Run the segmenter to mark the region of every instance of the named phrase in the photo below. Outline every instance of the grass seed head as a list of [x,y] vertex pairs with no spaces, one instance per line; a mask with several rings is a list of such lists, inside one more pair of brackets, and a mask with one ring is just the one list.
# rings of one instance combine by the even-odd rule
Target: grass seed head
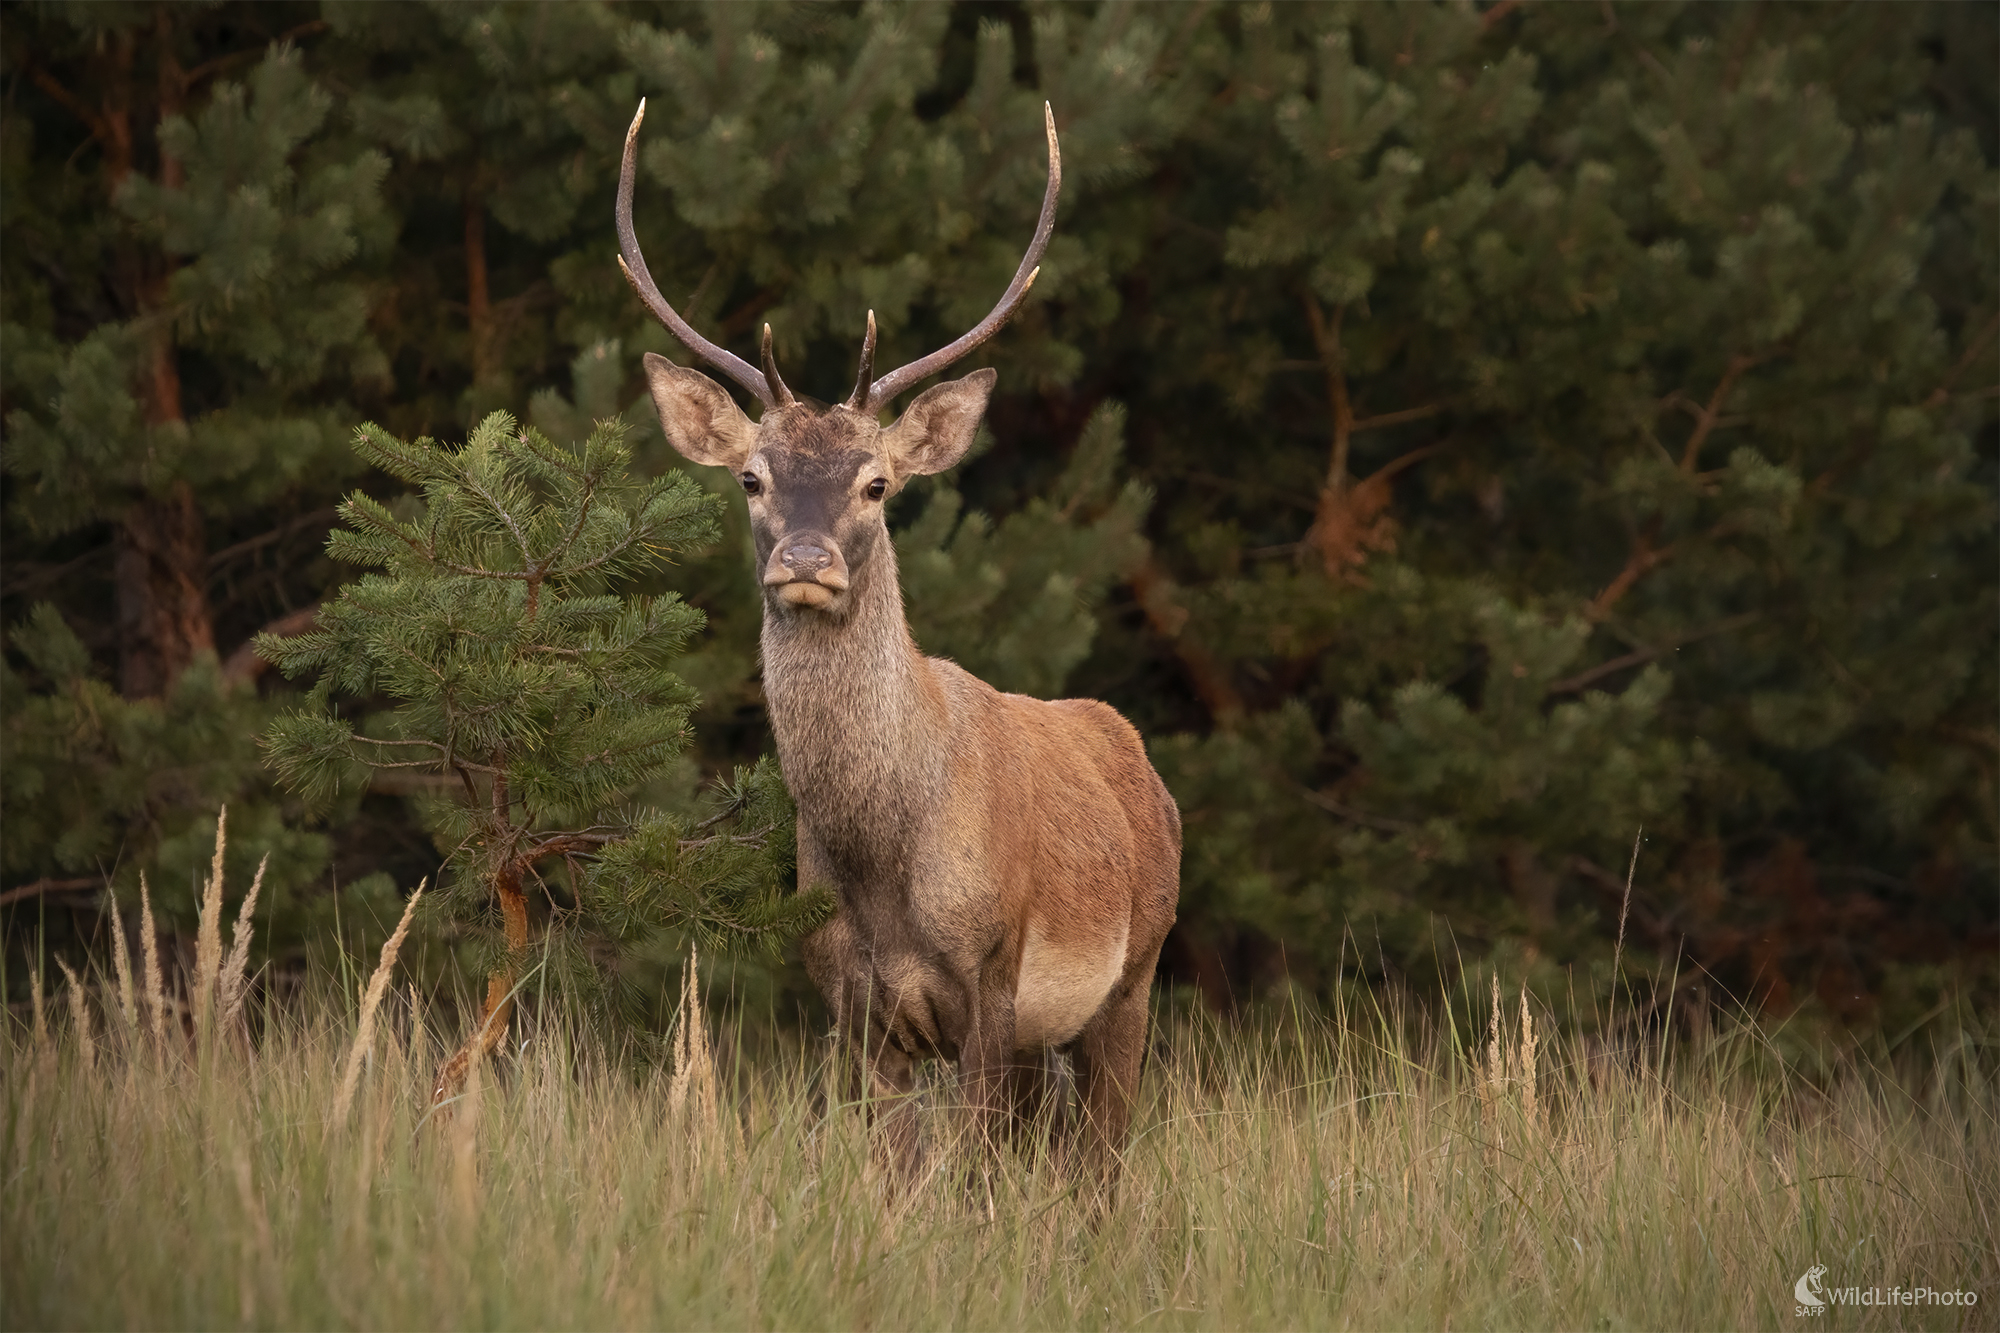
[[715,1074],[700,998],[698,974],[699,963],[698,950],[691,950],[689,965],[684,971],[680,1014],[674,1046],[674,1068],[669,1087],[669,1109],[677,1119],[684,1113],[692,1113],[697,1128],[714,1126],[717,1116]]
[[122,922],[115,899],[107,893],[111,917],[114,967],[118,989],[119,1011],[125,1031],[125,1039],[129,1041],[136,1035],[138,1024],[131,960]]
[[268,851],[261,860],[249,891],[241,905],[233,931],[230,952],[222,968],[220,1008],[220,1031],[234,1032],[240,1020],[246,995],[248,954],[254,927],[254,912],[269,859]]
[[219,812],[211,871],[198,908],[196,970],[192,999],[197,1039],[205,1044],[209,1040],[221,960],[220,923],[223,895],[223,870],[226,847],[226,805]]
[[425,885],[421,884],[409,900],[395,930],[382,946],[374,972],[363,995],[356,1030],[333,1107],[332,1121],[337,1124],[344,1120],[352,1103],[363,1061],[372,1044],[378,1008],[387,991],[397,955],[410,927],[416,907],[424,892]]
[[82,984],[67,962],[58,956],[55,961],[65,977],[73,1028],[81,1062],[87,1072],[95,1067],[96,1044],[92,1029],[86,993]]
[[143,870],[140,876],[142,904],[141,930],[147,1004],[153,1040],[156,1047],[164,1048],[167,1004],[158,948],[158,933],[150,902],[149,886]]
[[1523,983],[1520,994],[1520,1012],[1521,1030],[1518,1053],[1522,1105],[1525,1123],[1532,1128],[1539,1124],[1539,1111],[1537,1099],[1537,1057],[1538,1045],[1526,989]]

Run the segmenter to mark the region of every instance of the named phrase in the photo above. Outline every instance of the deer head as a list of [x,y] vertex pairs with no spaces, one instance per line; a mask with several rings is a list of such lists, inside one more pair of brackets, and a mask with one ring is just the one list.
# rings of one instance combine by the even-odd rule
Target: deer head
[[1044,204],[1029,248],[1001,300],[977,326],[945,347],[878,378],[873,370],[877,326],[869,311],[855,388],[843,403],[830,407],[794,397],[777,373],[769,324],[763,328],[761,370],[701,337],[661,296],[647,269],[632,224],[637,142],[645,108],[643,99],[625,141],[617,199],[620,267],[647,307],[690,351],[745,389],[763,405],[754,424],[714,379],[649,352],[643,366],[667,440],[691,462],[729,468],[744,486],[767,605],[782,612],[844,615],[876,559],[892,559],[882,504],[913,476],[937,473],[955,465],[969,448],[997,376],[989,368],[926,390],[888,427],[880,425],[879,413],[899,393],[966,356],[996,333],[1024,302],[1052,232],[1060,184],[1059,149],[1051,109],[1044,103],[1049,165]]

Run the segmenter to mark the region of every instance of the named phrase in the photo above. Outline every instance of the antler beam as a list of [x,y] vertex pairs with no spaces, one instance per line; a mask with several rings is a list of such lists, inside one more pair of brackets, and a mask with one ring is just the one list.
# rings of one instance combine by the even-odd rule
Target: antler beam
[[[689,350],[752,394],[768,409],[788,404],[793,399],[777,376],[770,354],[769,333],[765,336],[764,357],[769,376],[728,351],[704,339],[664,299],[650,275],[631,221],[636,173],[636,143],[646,109],[643,97],[626,136],[616,200],[616,224],[621,250],[619,262],[625,277],[656,318]],[[1052,216],[1053,194],[1044,216]]]
[[[872,416],[904,389],[960,360],[996,334],[1019,309],[1037,275],[1053,229],[1061,180],[1060,151],[1051,107],[1045,102],[1045,125],[1049,156],[1048,179],[1038,226],[1013,279],[997,305],[977,326],[945,347],[879,378],[871,378],[874,343],[872,318],[856,392],[847,405]],[[630,189],[621,184],[621,209]],[[629,164],[632,151],[628,137],[627,159]],[[626,215],[621,211],[621,229]]]

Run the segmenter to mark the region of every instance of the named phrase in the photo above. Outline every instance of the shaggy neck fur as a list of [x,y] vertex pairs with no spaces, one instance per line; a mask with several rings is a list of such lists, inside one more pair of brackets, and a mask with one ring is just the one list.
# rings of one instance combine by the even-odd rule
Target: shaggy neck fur
[[904,614],[893,549],[884,531],[880,547],[857,574],[843,616],[778,605],[767,595],[761,638],[765,694],[783,772],[805,826],[837,862],[846,862],[865,879],[899,878],[904,866],[871,864],[880,855],[900,856],[912,824],[934,810],[945,779],[941,738],[948,726],[942,692],[910,635]]

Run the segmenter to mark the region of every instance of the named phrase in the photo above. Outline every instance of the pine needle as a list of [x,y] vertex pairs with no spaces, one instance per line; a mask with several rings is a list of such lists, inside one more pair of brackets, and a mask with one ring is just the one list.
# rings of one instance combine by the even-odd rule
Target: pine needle
[[233,1031],[240,1020],[247,990],[247,968],[249,948],[254,928],[254,912],[269,859],[268,851],[260,862],[251,886],[241,905],[233,930],[230,952],[222,968],[220,1005],[221,1013],[220,1022],[222,1031]]
[[207,1041],[214,1012],[215,991],[221,963],[220,927],[223,892],[223,867],[226,848],[226,805],[219,811],[211,873],[198,908],[196,964],[193,1003],[197,1040]]
[[397,954],[408,932],[415,909],[425,890],[425,885],[421,883],[408,902],[397,927],[382,947],[376,968],[363,995],[355,1038],[351,1046],[333,1110],[333,1122],[337,1124],[343,1121],[352,1104],[363,1060],[372,1044],[377,1010],[387,990]]
[[140,877],[142,901],[141,929],[146,993],[151,1030],[156,1047],[163,1047],[165,1042],[166,1001],[158,948],[156,924],[151,907],[148,882],[142,870]]

